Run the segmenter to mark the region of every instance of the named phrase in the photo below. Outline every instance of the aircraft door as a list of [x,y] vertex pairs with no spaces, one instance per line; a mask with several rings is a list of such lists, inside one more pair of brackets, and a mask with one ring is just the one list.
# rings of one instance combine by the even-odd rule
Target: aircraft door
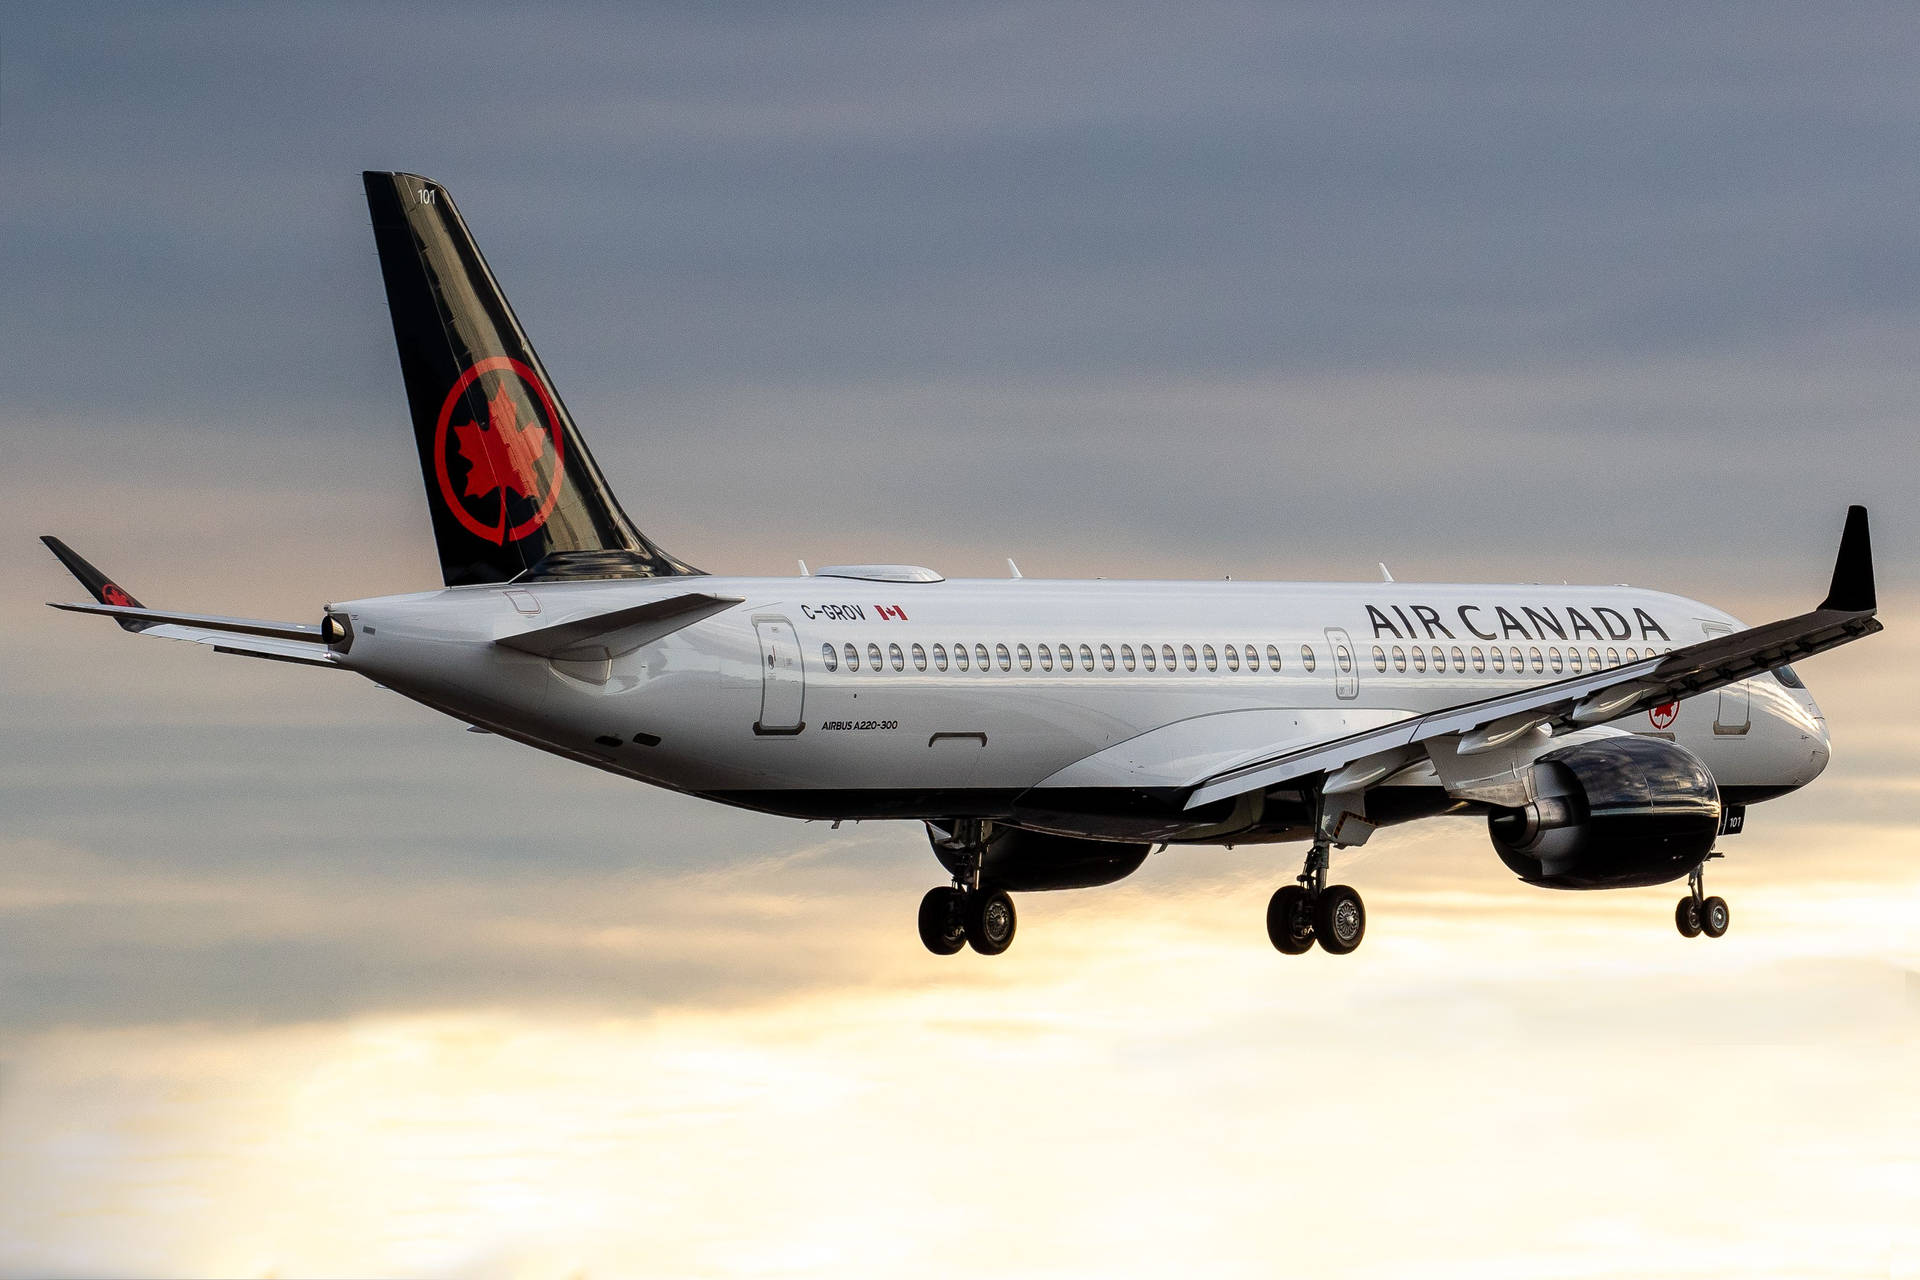
[[760,646],[762,683],[762,700],[759,720],[753,726],[755,734],[763,735],[793,735],[803,731],[804,673],[796,630],[786,618],[756,616],[754,623]]
[[1353,644],[1347,632],[1339,628],[1328,628],[1324,631],[1328,639],[1333,659],[1333,670],[1336,697],[1343,700],[1357,698],[1359,677],[1358,663]]
[[[1750,687],[1743,681],[1722,687],[1719,692],[1713,731],[1718,736],[1736,736],[1748,733],[1750,726]],[[1729,634],[1732,628],[1720,623],[1703,623],[1703,630],[1708,639]]]

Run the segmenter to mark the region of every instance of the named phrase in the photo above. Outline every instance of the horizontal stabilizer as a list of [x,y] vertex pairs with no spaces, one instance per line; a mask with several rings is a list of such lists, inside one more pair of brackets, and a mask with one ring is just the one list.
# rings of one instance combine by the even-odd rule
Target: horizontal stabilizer
[[741,603],[742,599],[695,592],[678,595],[498,638],[497,645],[545,657],[555,657],[596,643],[610,651],[628,652]]

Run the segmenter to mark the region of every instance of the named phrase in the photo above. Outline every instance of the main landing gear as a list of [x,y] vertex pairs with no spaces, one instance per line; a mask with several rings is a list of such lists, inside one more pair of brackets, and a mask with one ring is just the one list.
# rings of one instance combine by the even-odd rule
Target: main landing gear
[[1007,950],[1013,940],[1018,920],[1011,897],[1002,890],[981,887],[980,877],[988,830],[982,820],[955,821],[951,834],[929,830],[942,861],[954,869],[954,884],[931,889],[921,900],[918,917],[919,934],[925,946],[936,955],[952,955],[967,945],[983,955],[997,955]]
[[1267,916],[1268,935],[1275,948],[1285,954],[1303,954],[1317,941],[1323,950],[1333,954],[1347,954],[1357,949],[1364,937],[1366,924],[1365,907],[1360,895],[1348,885],[1327,885],[1330,845],[1317,840],[1308,855],[1298,883],[1279,888],[1270,901]]
[[[1704,895],[1704,873],[1705,859],[1688,874],[1689,895],[1679,900],[1675,913],[1676,927],[1683,936],[1691,938],[1703,934],[1713,939],[1725,935],[1730,924],[1730,913],[1728,905],[1722,897]],[[1708,859],[1721,855],[1709,854]]]

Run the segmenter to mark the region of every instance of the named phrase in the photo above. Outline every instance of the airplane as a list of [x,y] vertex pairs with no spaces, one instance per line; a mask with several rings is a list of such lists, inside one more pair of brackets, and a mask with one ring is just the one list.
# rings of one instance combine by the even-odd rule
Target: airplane
[[1866,509],[1850,507],[1826,598],[1813,611],[1753,628],[1699,600],[1631,587],[1399,583],[1282,582],[950,580],[926,567],[860,563],[771,578],[709,574],[662,550],[623,511],[444,186],[414,174],[369,171],[363,178],[444,581],[438,590],[326,604],[317,623],[265,621],[149,609],[55,537],[42,539],[94,598],[52,607],[111,617],[130,633],[206,644],[215,651],[354,673],[469,726],[618,775],[730,805],[806,820],[919,820],[948,879],[923,897],[919,936],[932,953],[1004,953],[1016,933],[1015,893],[1103,886],[1135,872],[1158,846],[1307,843],[1302,871],[1269,900],[1267,938],[1280,953],[1353,953],[1367,930],[1364,901],[1351,886],[1328,883],[1333,851],[1363,845],[1378,829],[1451,814],[1483,817],[1495,854],[1528,885],[1592,891],[1688,881],[1674,921],[1685,937],[1724,935],[1731,911],[1704,883],[1720,837],[1742,831],[1747,807],[1808,785],[1829,763],[1827,722],[1791,664],[1880,631]]

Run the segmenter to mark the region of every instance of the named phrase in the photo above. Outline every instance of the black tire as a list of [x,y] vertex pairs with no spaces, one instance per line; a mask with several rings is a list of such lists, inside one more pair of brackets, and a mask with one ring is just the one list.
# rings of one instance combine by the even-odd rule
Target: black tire
[[1349,954],[1361,944],[1365,933],[1365,909],[1360,895],[1349,886],[1336,885],[1325,888],[1314,905],[1314,934],[1321,947],[1331,954]]
[[1267,915],[1267,931],[1272,945],[1283,954],[1295,955],[1304,953],[1312,948],[1314,939],[1313,913],[1311,896],[1303,886],[1294,883],[1278,889],[1270,899]]
[[1730,911],[1724,899],[1717,896],[1709,896],[1702,902],[1700,912],[1701,929],[1710,938],[1719,938],[1725,934],[1730,924]]
[[988,890],[968,893],[965,914],[965,932],[968,945],[983,955],[998,955],[1008,949],[1014,937],[1017,922],[1012,899],[1004,891]]
[[941,886],[930,890],[921,900],[918,916],[918,926],[921,939],[929,951],[937,955],[953,955],[967,943],[963,896],[959,889],[949,886]]
[[1702,914],[1699,903],[1689,896],[1678,900],[1675,911],[1675,922],[1678,932],[1687,938],[1697,937],[1702,931]]

